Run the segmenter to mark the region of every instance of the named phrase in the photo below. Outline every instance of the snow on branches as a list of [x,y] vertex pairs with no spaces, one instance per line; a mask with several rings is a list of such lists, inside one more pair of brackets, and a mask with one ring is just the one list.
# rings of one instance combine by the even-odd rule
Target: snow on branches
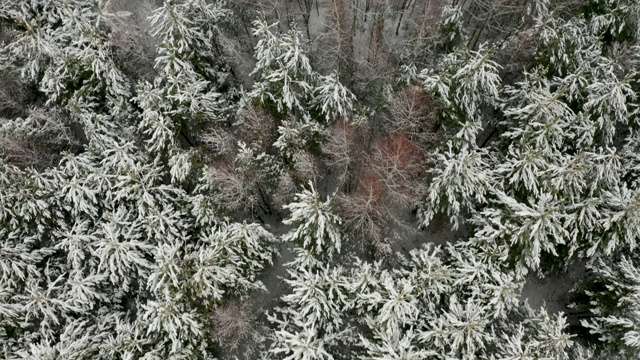
[[309,189],[305,189],[300,193],[296,194],[294,202],[284,206],[284,208],[292,212],[289,218],[283,221],[284,224],[297,226],[284,236],[283,240],[295,242],[307,249],[317,256],[330,259],[334,252],[339,253],[342,245],[342,237],[339,226],[342,222],[338,216],[333,213],[332,206],[332,201],[330,198],[323,202],[312,183],[309,183]]

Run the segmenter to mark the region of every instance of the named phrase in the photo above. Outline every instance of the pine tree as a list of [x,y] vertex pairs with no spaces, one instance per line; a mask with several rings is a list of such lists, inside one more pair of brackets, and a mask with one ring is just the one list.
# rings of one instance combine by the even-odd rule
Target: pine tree
[[278,24],[268,24],[264,18],[254,21],[253,35],[260,38],[255,48],[256,66],[251,75],[258,74],[259,78],[256,82],[251,96],[259,99],[264,104],[272,104],[278,112],[285,113],[289,111],[295,111],[299,113],[304,113],[307,99],[311,94],[313,85],[316,81],[317,75],[312,69],[306,52],[302,33],[294,29],[279,36],[271,30]]
[[283,221],[284,224],[298,226],[284,235],[282,240],[300,246],[293,249],[297,257],[287,265],[288,277],[284,280],[292,291],[281,298],[287,307],[277,308],[275,313],[269,315],[269,320],[276,329],[272,337],[273,342],[268,351],[272,354],[288,359],[334,359],[333,355],[348,337],[350,330],[347,326],[342,312],[348,304],[348,292],[342,268],[328,265],[335,253],[340,253],[342,236],[339,226],[341,221],[332,211],[332,199],[322,202],[312,183],[308,183],[311,188],[295,195],[295,202],[284,206],[291,211],[290,218]]
[[428,192],[427,202],[420,210],[420,218],[423,226],[427,226],[435,214],[440,211],[446,211],[454,228],[458,228],[460,220],[465,212],[473,210],[475,205],[485,202],[485,195],[491,187],[491,176],[487,162],[483,157],[487,157],[486,151],[464,145],[458,152],[454,152],[454,145],[449,141],[447,151],[435,154],[435,167],[429,170],[433,176]]
[[490,60],[496,48],[486,49],[483,44],[477,52],[458,50],[445,55],[439,62],[439,66],[435,69],[424,68],[417,76],[424,87],[426,92],[434,97],[441,108],[442,124],[456,142],[461,144],[475,145],[478,132],[483,129],[481,110],[488,106],[496,106],[499,99],[499,91],[501,84],[499,73],[500,67],[495,61]]
[[307,249],[316,256],[325,259],[330,259],[334,253],[340,253],[342,242],[342,236],[339,229],[341,222],[340,218],[332,212],[332,199],[330,198],[323,202],[312,183],[309,183],[309,188],[297,194],[295,198],[296,202],[286,205],[284,208],[292,212],[289,218],[283,221],[284,224],[297,226],[283,237],[283,241],[294,242]]
[[354,111],[354,107],[356,100],[355,96],[352,92],[339,82],[339,76],[335,72],[327,76],[320,76],[317,87],[315,88],[311,104],[319,108],[321,113],[324,115],[327,122],[331,122],[333,119],[344,118]]
[[589,318],[580,322],[593,335],[605,343],[612,345],[612,350],[625,357],[634,357],[638,355],[640,346],[638,328],[639,321],[638,316],[638,308],[639,302],[637,287],[639,271],[636,265],[637,261],[636,257],[623,256],[618,260],[610,260],[600,259],[589,266],[590,270],[594,272],[597,278],[595,283],[603,286],[602,290],[587,290],[586,294],[590,296],[590,302],[586,304],[574,304],[574,306],[583,307],[588,306],[588,311],[593,315]]
[[[109,34],[109,17],[115,16],[108,3],[52,2],[2,6],[2,15],[39,25],[40,43],[27,41],[33,34],[17,25],[15,40],[7,49],[16,53],[38,53],[28,61],[11,63],[38,84],[47,98],[46,111],[70,114],[70,122],[77,121],[89,141],[81,152],[60,154],[60,162],[43,169],[22,169],[0,160],[0,231],[7,256],[0,256],[1,311],[0,330],[4,351],[10,358],[45,358],[53,356],[80,359],[133,358],[176,359],[211,358],[216,346],[209,327],[210,310],[229,298],[265,289],[256,276],[272,260],[274,236],[259,225],[224,221],[214,207],[211,189],[198,183],[199,166],[193,164],[197,151],[181,151],[177,135],[186,128],[177,120],[188,118],[198,121],[218,116],[220,68],[205,66],[205,56],[213,57],[215,26],[210,20],[218,21],[226,14],[218,4],[190,1],[178,4],[168,3],[153,16],[157,36],[164,39],[156,66],[160,74],[154,84],[142,83],[135,97],[140,109],[129,104],[135,90],[113,62],[106,40]],[[19,128],[32,132],[40,114],[34,111],[31,117],[3,122],[3,131]],[[42,134],[53,126],[50,142],[69,146],[65,126],[56,121],[44,128]],[[172,49],[180,52],[182,57],[164,57]],[[197,185],[182,187],[188,181]]]

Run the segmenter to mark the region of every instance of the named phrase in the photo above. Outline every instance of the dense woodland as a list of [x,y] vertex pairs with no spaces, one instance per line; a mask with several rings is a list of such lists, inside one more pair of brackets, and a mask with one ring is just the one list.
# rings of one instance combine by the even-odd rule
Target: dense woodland
[[[0,0],[0,357],[4,359],[54,360],[267,359],[298,360],[366,359],[607,360],[640,358],[640,85],[640,2],[634,0],[255,0]],[[560,277],[561,311],[548,307],[544,297],[534,307],[522,289]]]

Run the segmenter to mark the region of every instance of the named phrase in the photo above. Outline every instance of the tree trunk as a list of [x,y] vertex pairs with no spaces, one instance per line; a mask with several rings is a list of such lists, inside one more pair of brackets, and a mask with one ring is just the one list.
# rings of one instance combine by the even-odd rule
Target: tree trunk
[[408,0],[403,0],[400,11],[400,16],[397,24],[395,33],[397,37],[399,34],[399,29],[402,22],[405,11],[405,8],[407,4]]
[[482,143],[480,147],[480,148],[484,148],[489,141],[497,131],[497,125]]

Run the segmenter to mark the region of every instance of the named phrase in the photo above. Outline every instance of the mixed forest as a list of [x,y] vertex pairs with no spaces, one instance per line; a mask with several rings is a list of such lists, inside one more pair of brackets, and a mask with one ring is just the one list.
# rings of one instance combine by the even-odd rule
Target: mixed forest
[[640,357],[640,1],[631,0],[0,0],[0,358],[11,360],[195,360],[199,359],[370,360],[625,360]]

